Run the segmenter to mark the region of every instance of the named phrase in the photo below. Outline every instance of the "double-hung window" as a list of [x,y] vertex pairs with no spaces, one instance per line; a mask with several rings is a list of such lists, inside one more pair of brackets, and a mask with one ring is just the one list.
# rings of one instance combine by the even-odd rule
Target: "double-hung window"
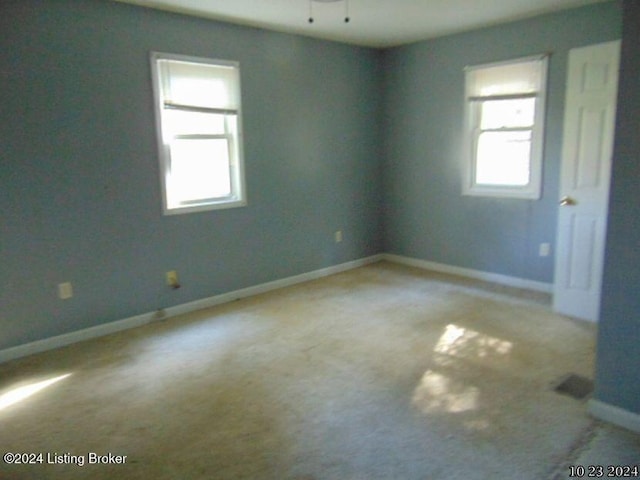
[[240,86],[239,66],[236,62],[220,61],[153,52],[151,56],[157,123],[161,177],[164,200],[164,213],[170,214],[241,206],[246,204],[244,188],[241,133]]
[[464,167],[463,194],[468,195],[493,196],[532,199],[540,198],[541,186],[547,56],[538,56],[519,59],[507,62],[465,68],[466,92],[466,155]]

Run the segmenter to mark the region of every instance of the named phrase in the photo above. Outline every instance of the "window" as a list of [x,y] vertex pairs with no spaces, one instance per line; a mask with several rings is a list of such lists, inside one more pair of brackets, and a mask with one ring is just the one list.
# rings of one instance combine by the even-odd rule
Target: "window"
[[463,195],[473,195],[536,199],[540,197],[542,165],[543,134],[547,56],[538,56],[494,64],[469,67],[465,70],[466,82],[466,110],[467,132],[466,149],[467,153],[464,170]]
[[164,214],[171,214],[241,206],[246,204],[244,189],[241,130],[239,67],[237,63],[158,53],[152,53],[151,58],[156,110],[160,165],[164,202]]

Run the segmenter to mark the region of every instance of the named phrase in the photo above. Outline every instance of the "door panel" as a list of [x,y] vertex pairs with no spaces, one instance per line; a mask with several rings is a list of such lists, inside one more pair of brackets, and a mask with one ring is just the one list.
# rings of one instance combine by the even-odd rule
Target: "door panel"
[[580,123],[578,145],[579,145],[578,158],[580,160],[575,162],[578,170],[576,174],[576,184],[573,185],[574,188],[597,188],[600,182],[600,173],[602,166],[602,152],[603,134],[605,130],[606,111],[602,109],[594,110],[587,110],[581,107],[580,112]]
[[554,309],[560,313],[596,322],[599,316],[601,281],[603,266],[610,176],[615,120],[620,42],[616,41],[570,50],[566,97],[560,189],[561,200],[558,218],[558,230],[554,287]]
[[597,219],[588,217],[584,216],[572,216],[571,223],[571,251],[574,252],[571,256],[570,270],[567,274],[568,284],[571,289],[588,290],[592,287],[592,256],[594,249],[596,237]]

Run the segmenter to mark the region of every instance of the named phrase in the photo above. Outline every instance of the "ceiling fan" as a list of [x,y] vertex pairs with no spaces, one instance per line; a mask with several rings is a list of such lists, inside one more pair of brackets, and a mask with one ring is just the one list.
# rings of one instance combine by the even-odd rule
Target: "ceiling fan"
[[309,17],[308,21],[310,24],[314,22],[313,13],[313,2],[326,3],[335,3],[341,1],[345,2],[345,13],[344,22],[348,24],[350,20],[349,13],[349,0],[309,0]]

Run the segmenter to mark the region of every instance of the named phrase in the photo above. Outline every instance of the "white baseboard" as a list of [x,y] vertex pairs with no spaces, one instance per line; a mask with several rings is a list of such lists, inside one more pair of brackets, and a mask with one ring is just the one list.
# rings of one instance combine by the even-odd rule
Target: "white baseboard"
[[381,254],[305,273],[214,296],[179,305],[165,308],[160,311],[146,313],[123,319],[32,342],[7,349],[0,350],[0,363],[57,348],[98,337],[141,326],[157,320],[195,311],[247,297],[317,279],[377,262],[383,259]]
[[171,307],[165,309],[166,315],[170,317],[207,308],[239,299],[252,296],[301,283],[321,278],[374,263],[382,260],[381,254],[368,257],[298,275],[277,280],[218,295]]
[[592,398],[588,403],[589,412],[595,417],[599,419],[616,425],[629,430],[640,433],[640,414],[635,413]]
[[57,348],[124,330],[144,325],[151,322],[155,319],[155,313],[148,313],[91,327],[60,335],[39,340],[7,349],[0,350],[0,363]]
[[490,272],[486,272],[434,262],[392,254],[382,254],[382,259],[392,262],[438,272],[462,276],[485,281],[512,287],[525,289],[547,293],[552,293],[553,289],[552,284],[514,277]]

